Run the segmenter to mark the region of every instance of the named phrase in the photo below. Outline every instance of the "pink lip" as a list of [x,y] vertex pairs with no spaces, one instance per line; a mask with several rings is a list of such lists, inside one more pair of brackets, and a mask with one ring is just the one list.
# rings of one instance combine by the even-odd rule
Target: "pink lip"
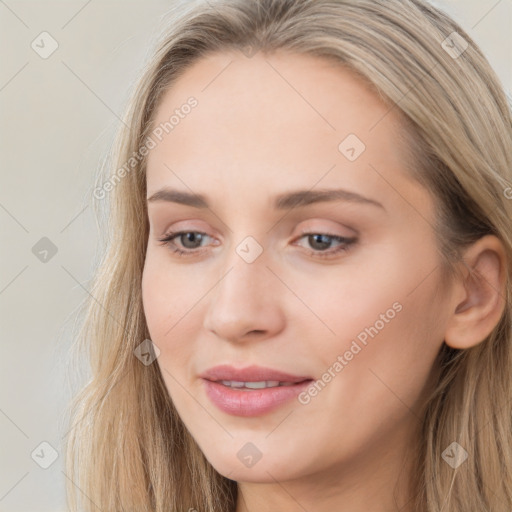
[[228,365],[220,365],[211,368],[202,373],[199,377],[212,381],[226,380],[235,381],[253,382],[262,381],[299,382],[313,378],[309,376],[299,376],[290,374],[269,368],[257,366],[253,365],[242,369],[238,369]]
[[[201,376],[205,385],[205,392],[214,405],[224,412],[238,416],[246,417],[262,415],[271,411],[295,397],[309,385],[312,379],[306,376],[298,376],[266,368],[254,366],[243,369],[236,369],[227,365],[223,365],[212,368],[205,372]],[[253,389],[246,390],[231,388],[215,381],[221,380],[252,382],[265,381],[295,382],[295,384],[287,386],[281,386],[255,390]]]

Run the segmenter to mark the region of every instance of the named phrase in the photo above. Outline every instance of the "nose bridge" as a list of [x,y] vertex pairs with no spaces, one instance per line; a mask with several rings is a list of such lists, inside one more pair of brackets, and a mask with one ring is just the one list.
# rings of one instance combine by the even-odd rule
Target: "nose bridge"
[[246,334],[257,330],[260,335],[270,335],[282,328],[283,317],[279,302],[279,294],[271,290],[271,280],[276,278],[266,267],[268,260],[264,252],[256,253],[257,248],[253,240],[245,239],[233,250],[231,257],[226,259],[223,275],[210,295],[207,313],[205,317],[205,328],[213,332],[219,337],[229,340],[242,340]]

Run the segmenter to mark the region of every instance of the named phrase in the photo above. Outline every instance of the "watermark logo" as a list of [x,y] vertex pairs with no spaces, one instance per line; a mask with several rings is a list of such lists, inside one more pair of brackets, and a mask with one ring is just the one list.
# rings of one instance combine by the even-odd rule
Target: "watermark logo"
[[263,250],[262,246],[252,236],[248,236],[237,246],[236,251],[238,255],[248,263],[252,263],[262,254]]
[[262,458],[262,453],[252,442],[248,442],[238,451],[237,456],[238,458],[246,467],[251,468]]
[[58,457],[58,453],[49,442],[44,441],[37,446],[31,453],[31,458],[43,469],[47,469],[55,462]]
[[468,457],[468,453],[461,445],[456,442],[452,442],[442,453],[442,458],[454,469],[460,466]]
[[57,50],[59,46],[57,41],[47,32],[43,31],[33,40],[31,44],[31,48],[43,59],[47,59]]
[[58,250],[57,246],[47,237],[42,237],[32,248],[32,253],[43,263],[47,263],[57,254]]
[[154,362],[160,355],[160,351],[158,347],[149,339],[145,339],[142,343],[137,346],[134,351],[134,355],[146,366],[148,366]]
[[241,48],[241,52],[248,58],[252,58],[258,51],[258,46],[254,45],[247,44]]
[[364,143],[355,134],[351,133],[339,144],[338,149],[349,161],[353,162],[365,151],[366,147]]
[[468,43],[461,35],[454,31],[441,43],[442,48],[454,59],[456,59],[465,52],[468,47]]

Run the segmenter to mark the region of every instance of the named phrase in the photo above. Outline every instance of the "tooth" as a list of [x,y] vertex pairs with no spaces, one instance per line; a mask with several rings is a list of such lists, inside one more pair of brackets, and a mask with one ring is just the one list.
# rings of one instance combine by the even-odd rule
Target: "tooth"
[[228,387],[236,388],[238,389],[242,388],[251,389],[262,389],[287,385],[291,385],[295,384],[291,382],[269,381],[258,381],[250,382],[236,381],[222,380],[219,382]]
[[244,386],[244,382],[234,381],[222,380],[221,382],[223,385],[231,387],[240,388]]
[[264,381],[260,381],[262,382],[245,382],[245,387],[252,389],[262,389],[266,387],[266,382]]

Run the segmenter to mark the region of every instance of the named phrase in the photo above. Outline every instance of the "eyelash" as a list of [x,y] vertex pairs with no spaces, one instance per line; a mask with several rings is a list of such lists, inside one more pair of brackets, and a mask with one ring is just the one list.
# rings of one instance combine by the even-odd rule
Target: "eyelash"
[[[313,250],[308,251],[309,255],[321,258],[327,258],[332,257],[340,253],[348,251],[357,240],[355,236],[351,238],[328,234],[329,233],[307,232],[303,232],[299,238],[299,240],[307,236],[321,235],[342,243],[337,248],[323,251]],[[191,249],[189,250],[183,250],[176,246],[173,240],[183,234],[192,233],[209,236],[205,233],[198,231],[179,231],[167,233],[163,238],[158,239],[161,243],[161,245],[168,246],[171,250],[174,253],[181,257],[194,256],[202,253],[205,251]]]

